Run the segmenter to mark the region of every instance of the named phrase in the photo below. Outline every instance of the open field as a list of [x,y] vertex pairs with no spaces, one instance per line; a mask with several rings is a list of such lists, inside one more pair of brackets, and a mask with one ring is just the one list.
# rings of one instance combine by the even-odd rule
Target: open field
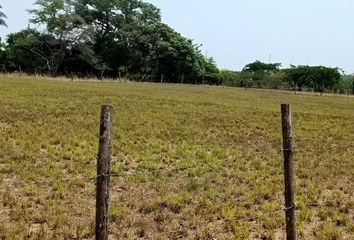
[[114,148],[112,171],[122,175],[111,179],[110,239],[284,239],[283,184],[281,146],[280,103],[292,102],[294,139],[296,149],[295,160],[297,219],[297,228],[301,239],[354,239],[354,99],[334,96],[296,95],[292,93],[207,87],[142,84],[93,83],[0,78],[0,239],[92,239],[94,233],[95,181],[84,177],[95,177],[100,104],[110,104],[114,106]]

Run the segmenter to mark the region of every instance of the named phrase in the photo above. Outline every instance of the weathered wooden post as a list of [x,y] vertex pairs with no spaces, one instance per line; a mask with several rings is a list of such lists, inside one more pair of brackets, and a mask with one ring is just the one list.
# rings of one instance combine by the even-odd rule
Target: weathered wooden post
[[287,240],[296,240],[295,214],[294,193],[294,185],[293,180],[294,176],[293,171],[294,166],[293,159],[293,151],[291,121],[291,106],[288,104],[281,104],[282,124],[283,145],[284,165],[284,171],[285,193],[285,205],[286,227],[286,232]]
[[99,148],[97,162],[97,175],[96,198],[96,240],[108,240],[108,220],[109,216],[108,212],[109,196],[110,170],[110,164],[112,144],[112,106],[102,106],[101,110],[99,140]]

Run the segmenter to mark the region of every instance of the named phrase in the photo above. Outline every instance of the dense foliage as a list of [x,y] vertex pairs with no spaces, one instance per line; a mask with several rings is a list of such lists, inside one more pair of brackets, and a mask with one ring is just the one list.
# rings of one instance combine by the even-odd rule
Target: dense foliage
[[[5,43],[0,43],[0,60],[1,70],[10,72],[17,71],[55,76],[61,75],[83,77],[92,77],[127,78],[139,81],[202,84],[208,84],[250,88],[286,89],[297,91],[304,91],[354,93],[353,76],[342,76],[339,69],[320,66],[292,66],[287,69],[281,69],[281,63],[265,63],[258,61],[247,64],[241,71],[219,70],[213,58],[207,58],[200,52],[199,45],[186,38],[161,21],[160,10],[152,4],[137,0],[37,0],[34,9],[28,11],[32,15],[31,24],[36,28],[30,28],[8,35]],[[4,19],[6,15],[0,12],[0,25],[6,26]]]
[[221,71],[220,75],[224,85],[249,88],[250,87],[278,89],[291,89],[295,91],[310,91],[324,93],[325,91],[329,92],[350,93],[354,93],[353,76],[349,75],[342,75],[340,69],[321,66],[292,66],[286,69],[280,69],[281,64],[277,63],[273,64],[268,64],[258,61],[246,65],[241,72],[237,72],[226,70]]
[[284,70],[285,74],[285,78],[287,82],[291,85],[294,90],[299,89],[306,88],[310,88],[314,91],[323,93],[327,89],[332,90],[336,86],[340,79],[341,75],[338,68],[332,68],[320,66],[316,66],[312,67],[308,66],[297,66],[299,67],[292,66],[291,68]]
[[160,10],[151,4],[136,0],[37,0],[35,9],[29,11],[32,16],[31,22],[41,30],[29,29],[9,35],[5,45],[1,64],[10,71],[19,70],[30,72],[42,72],[53,76],[67,74],[115,77],[123,76],[145,81],[160,81],[162,77],[164,81],[172,82],[201,83],[204,79],[208,82],[215,83],[214,77],[219,71],[214,61],[203,56],[196,43],[182,36],[167,25],[161,22]]

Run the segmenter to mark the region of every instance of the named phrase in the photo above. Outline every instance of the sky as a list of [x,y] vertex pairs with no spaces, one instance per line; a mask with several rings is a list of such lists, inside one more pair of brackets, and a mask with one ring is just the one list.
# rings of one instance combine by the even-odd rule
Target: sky
[[[339,67],[348,73],[354,73],[354,0],[298,0],[294,1],[274,0],[245,0],[241,1],[227,0],[146,0],[161,9],[163,21],[186,37],[193,39],[195,43],[202,44],[203,53],[209,57],[213,57],[220,68],[236,70],[240,70],[248,63],[258,60],[266,62],[280,62],[285,67],[291,65],[320,65],[332,67]],[[0,35],[3,39],[7,34],[27,27],[29,17],[26,9],[32,8],[34,0],[0,0],[0,3],[3,7],[2,11],[8,15],[7,23],[9,28],[0,28]]]

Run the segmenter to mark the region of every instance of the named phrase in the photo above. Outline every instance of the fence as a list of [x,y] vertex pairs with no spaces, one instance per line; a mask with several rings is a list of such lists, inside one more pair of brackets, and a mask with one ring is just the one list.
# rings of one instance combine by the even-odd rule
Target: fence
[[[96,229],[95,234],[97,240],[108,240],[108,225],[109,191],[110,177],[119,177],[137,175],[142,174],[138,172],[134,173],[122,174],[112,173],[110,167],[112,144],[112,116],[113,108],[110,106],[102,106],[100,119],[99,144],[99,148],[97,162],[97,175],[93,177],[86,177],[64,178],[58,181],[67,182],[73,180],[89,180],[96,181]],[[285,204],[284,208],[268,213],[268,215],[274,215],[285,211],[286,235],[288,240],[295,240],[296,238],[295,218],[294,187],[293,158],[293,152],[300,152],[293,149],[293,144],[291,124],[291,108],[289,104],[281,104],[281,116],[283,139],[283,148],[279,150],[283,153],[284,161],[284,168]],[[173,173],[193,168],[200,167],[200,163],[188,166],[150,171],[155,173],[162,172],[166,173],[168,172]],[[35,181],[27,184],[17,185],[17,187],[22,187],[50,183],[57,182],[58,180],[48,180],[46,181]],[[183,231],[183,229],[177,230],[167,233],[177,233]],[[12,187],[8,187],[0,187],[0,189],[11,189]],[[246,218],[238,218],[234,220],[243,220]],[[197,225],[191,228],[202,227]],[[348,147],[353,146],[353,144],[348,144]],[[258,217],[264,217],[265,213]],[[157,237],[163,234],[159,234],[154,236]],[[251,219],[255,220],[255,216]],[[213,223],[209,222],[206,225]]]

